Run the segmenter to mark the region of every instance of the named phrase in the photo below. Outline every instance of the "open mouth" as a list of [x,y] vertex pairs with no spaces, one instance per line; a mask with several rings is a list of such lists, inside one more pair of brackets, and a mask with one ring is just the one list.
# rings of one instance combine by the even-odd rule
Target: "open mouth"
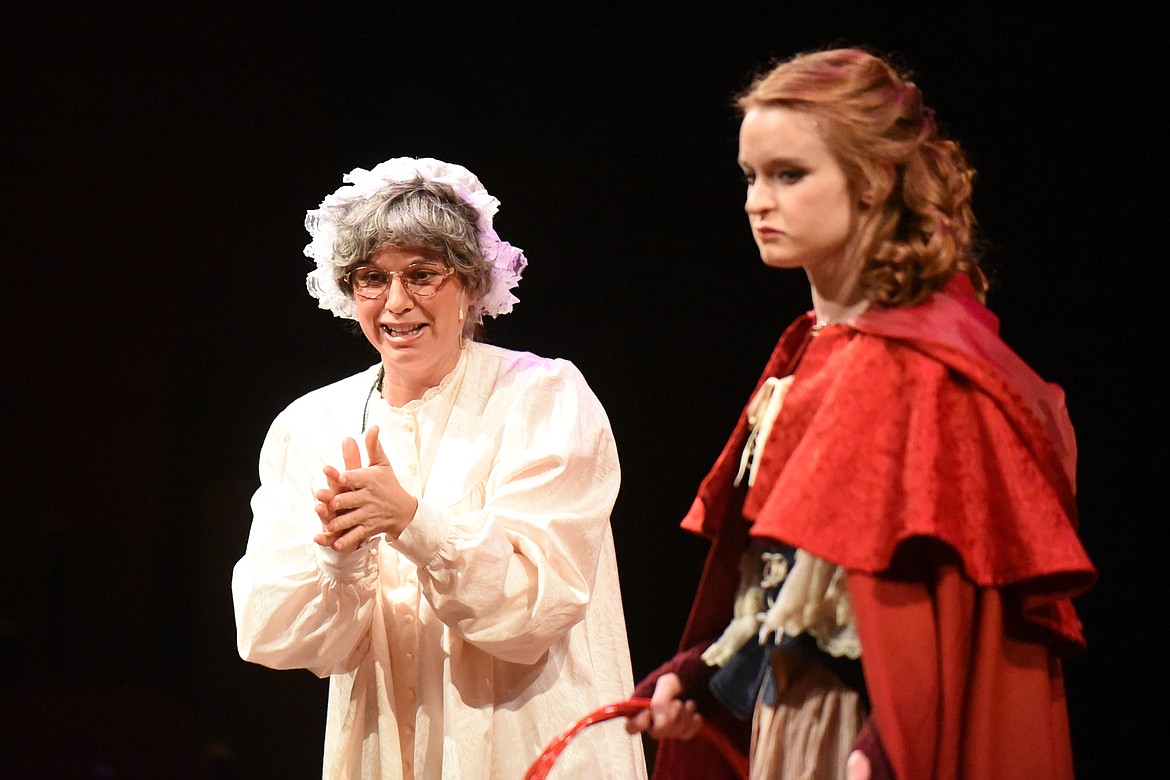
[[403,338],[417,335],[426,326],[423,324],[418,324],[413,326],[399,327],[394,327],[386,325],[380,326],[383,332],[392,338]]

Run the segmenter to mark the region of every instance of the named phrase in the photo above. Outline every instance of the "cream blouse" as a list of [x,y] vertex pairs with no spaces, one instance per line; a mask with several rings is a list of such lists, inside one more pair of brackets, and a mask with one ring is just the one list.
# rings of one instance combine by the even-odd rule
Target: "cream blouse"
[[[740,561],[740,580],[731,622],[718,639],[704,651],[702,658],[710,666],[724,666],[747,641],[779,644],[783,637],[807,633],[815,639],[820,649],[835,657],[860,658],[861,647],[846,586],[846,574],[843,568],[802,550],[796,549],[791,569],[784,555],[766,550],[767,545],[753,538]],[[735,485],[740,486],[746,476],[748,486],[754,484],[759,463],[794,377],[790,375],[782,378],[769,377],[761,386],[748,405],[747,416],[751,429],[743,451]],[[770,591],[776,591],[774,597],[766,596]]]
[[[609,516],[621,481],[617,453],[606,414],[575,365],[469,342],[451,374],[419,401],[394,409],[371,391],[378,366],[310,393],[290,404],[273,422],[259,456],[260,486],[252,500],[254,518],[246,551],[233,573],[238,650],[244,659],[274,668],[303,668],[331,678],[322,776],[326,779],[519,780],[547,743],[592,709],[630,696],[633,683]],[[380,440],[404,488],[420,499],[416,515],[397,540],[378,539],[359,550],[342,554],[316,545],[311,538],[321,530],[312,493],[325,485],[323,465],[340,465],[342,438],[358,439],[367,402],[369,424],[380,426]],[[553,776],[626,779],[646,777],[641,741],[611,722],[584,730],[559,757]]]

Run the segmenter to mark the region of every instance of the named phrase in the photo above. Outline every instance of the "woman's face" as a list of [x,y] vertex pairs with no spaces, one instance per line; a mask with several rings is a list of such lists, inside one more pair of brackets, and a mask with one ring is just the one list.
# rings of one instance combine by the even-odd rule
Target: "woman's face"
[[[433,296],[426,297],[410,294],[398,275],[393,276],[387,291],[374,300],[355,295],[358,319],[364,334],[380,354],[390,380],[418,388],[418,398],[422,391],[435,385],[454,368],[459,356],[463,323],[460,317],[465,298],[462,278],[456,272]],[[388,246],[375,250],[363,265],[375,266],[385,271],[400,271],[413,263],[426,263],[440,267],[447,265],[413,249]]]
[[763,263],[780,268],[804,268],[815,284],[819,274],[834,279],[840,276],[846,247],[855,229],[857,212],[844,172],[833,157],[817,129],[814,117],[807,113],[784,107],[767,106],[748,109],[741,123],[739,145],[739,163],[748,181],[745,208]]

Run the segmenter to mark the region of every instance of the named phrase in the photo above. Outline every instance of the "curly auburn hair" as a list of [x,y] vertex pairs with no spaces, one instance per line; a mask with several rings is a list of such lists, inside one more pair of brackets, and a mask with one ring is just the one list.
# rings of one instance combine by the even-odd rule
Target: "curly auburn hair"
[[981,269],[976,244],[977,225],[970,203],[974,172],[958,142],[941,136],[932,110],[924,105],[922,94],[906,72],[899,71],[885,59],[856,47],[800,54],[760,74],[734,101],[742,116],[751,108],[777,106],[803,111],[814,117],[826,146],[844,172],[853,196],[864,205],[853,250],[861,261],[861,290],[871,302],[887,307],[915,305],[940,288],[958,271],[969,275],[980,298],[985,296],[988,281]]

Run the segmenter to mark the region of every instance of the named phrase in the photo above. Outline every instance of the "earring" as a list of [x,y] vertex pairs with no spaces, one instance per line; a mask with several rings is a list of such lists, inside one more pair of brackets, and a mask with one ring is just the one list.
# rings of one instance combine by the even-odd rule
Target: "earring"
[[461,350],[465,348],[466,344],[466,328],[464,324],[466,312],[463,302],[463,291],[460,289],[459,298],[459,310],[458,319],[460,324],[459,345]]

